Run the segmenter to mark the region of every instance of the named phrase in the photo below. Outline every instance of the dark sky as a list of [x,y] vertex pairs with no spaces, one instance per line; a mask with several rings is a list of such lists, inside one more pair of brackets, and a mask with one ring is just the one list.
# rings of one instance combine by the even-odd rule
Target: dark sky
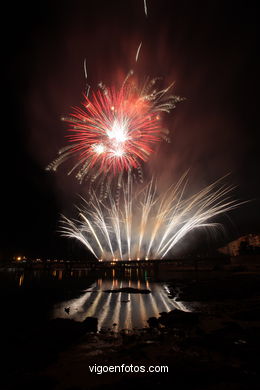
[[230,172],[230,182],[238,186],[233,195],[243,200],[254,199],[230,214],[231,222],[227,219],[227,240],[245,233],[259,232],[259,145],[257,138],[259,131],[258,108],[259,80],[259,67],[257,62],[258,22],[257,2],[203,1],[147,0],[149,18],[145,17],[142,0],[86,1],[59,1],[10,4],[1,16],[10,22],[2,33],[4,43],[2,49],[4,69],[2,74],[5,102],[2,108],[2,146],[1,183],[2,208],[1,259],[10,254],[20,253],[36,256],[83,256],[78,244],[59,237],[57,231],[60,212],[72,213],[72,204],[77,201],[76,194],[82,191],[73,176],[68,178],[62,168],[56,175],[45,171],[45,167],[55,156],[59,148],[65,145],[65,126],[60,120],[62,114],[71,112],[71,107],[81,104],[84,85],[83,61],[86,57],[90,84],[95,87],[101,79],[108,85],[112,84],[119,72],[126,73],[133,66],[136,49],[142,40],[142,47],[136,71],[139,75],[163,76],[165,84],[175,80],[175,93],[187,98],[166,119],[171,135],[172,143],[162,145],[149,168],[153,173],[163,175],[168,183],[179,177],[187,168],[191,168],[191,188],[199,188]]

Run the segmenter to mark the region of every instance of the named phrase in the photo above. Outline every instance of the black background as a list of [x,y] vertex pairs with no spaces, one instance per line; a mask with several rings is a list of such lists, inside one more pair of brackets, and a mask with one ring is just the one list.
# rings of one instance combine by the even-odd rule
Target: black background
[[144,15],[143,0],[109,1],[86,1],[61,1],[9,4],[2,15],[3,32],[2,61],[4,68],[2,75],[2,102],[1,205],[1,260],[18,253],[31,256],[70,257],[76,258],[86,256],[78,244],[59,237],[57,232],[60,213],[71,214],[76,195],[83,191],[73,177],[67,177],[64,168],[54,175],[44,169],[64,144],[65,126],[60,120],[60,116],[71,111],[71,107],[80,104],[84,87],[83,60],[87,60],[89,82],[94,88],[101,79],[110,86],[120,72],[126,74],[133,65],[136,50],[141,40],[142,46],[136,71],[140,75],[163,76],[165,84],[175,80],[175,93],[188,98],[165,119],[171,131],[172,144],[162,144],[154,159],[146,169],[163,176],[163,180],[168,183],[180,176],[187,168],[191,167],[191,188],[198,188],[231,171],[229,180],[238,187],[233,194],[240,199],[251,199],[250,203],[229,214],[232,220],[227,226],[226,241],[242,234],[259,231],[259,192],[258,93],[258,15],[256,2],[210,1],[189,1],[147,0],[148,18]]

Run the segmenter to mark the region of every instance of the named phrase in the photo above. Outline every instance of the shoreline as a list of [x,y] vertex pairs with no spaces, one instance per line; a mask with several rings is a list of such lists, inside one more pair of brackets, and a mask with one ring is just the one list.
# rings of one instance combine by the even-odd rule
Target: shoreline
[[[200,308],[191,313],[176,310],[148,319],[147,328],[116,332],[112,329],[99,332],[88,330],[81,324],[69,319],[58,319],[49,321],[25,337],[22,333],[14,334],[3,351],[6,358],[16,356],[21,365],[7,367],[5,374],[7,375],[3,389],[13,390],[22,384],[27,388],[40,388],[59,390],[76,390],[99,389],[105,384],[109,389],[130,388],[137,386],[140,381],[150,388],[158,388],[158,381],[166,387],[169,379],[179,388],[202,389],[212,390],[217,388],[212,385],[212,377],[217,378],[218,389],[254,389],[253,382],[260,379],[257,367],[260,345],[260,275],[256,273],[235,272],[226,277],[217,279],[214,285],[212,279],[199,279],[173,280],[168,283],[170,293],[175,296],[176,302],[200,302]],[[169,374],[128,374],[121,375],[109,374],[97,375],[89,371],[90,365],[118,365],[123,363],[141,365],[164,364],[169,366]],[[93,320],[88,320],[90,327],[95,325]]]

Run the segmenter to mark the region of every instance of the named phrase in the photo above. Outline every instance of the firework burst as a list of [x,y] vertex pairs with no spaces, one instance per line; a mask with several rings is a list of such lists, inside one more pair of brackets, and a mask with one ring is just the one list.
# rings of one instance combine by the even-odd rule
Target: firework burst
[[61,164],[69,158],[74,158],[75,163],[68,173],[76,172],[76,176],[81,183],[85,178],[91,178],[90,181],[95,181],[99,176],[103,179],[115,177],[120,181],[124,172],[139,168],[143,162],[147,161],[150,155],[154,152],[156,145],[162,139],[167,139],[168,130],[163,127],[161,117],[161,112],[170,112],[181,99],[180,97],[170,94],[173,84],[162,90],[156,90],[157,79],[147,79],[143,86],[139,87],[133,78],[133,71],[131,71],[119,89],[105,87],[101,82],[96,92],[92,92],[90,97],[85,93],[82,108],[75,108],[71,116],[61,118],[70,125],[68,137],[69,145],[59,151],[59,156],[46,169],[55,171]]
[[163,195],[158,195],[156,183],[152,180],[148,185],[138,191],[133,188],[132,178],[128,174],[128,181],[122,188],[121,195],[117,204],[111,193],[106,202],[100,202],[94,192],[89,202],[83,199],[83,204],[79,209],[79,218],[75,220],[62,216],[62,235],[77,239],[98,259],[107,260],[118,260],[161,259],[167,257],[179,242],[191,231],[198,228],[216,228],[222,226],[211,221],[213,217],[233,209],[238,206],[238,202],[229,198],[232,187],[224,184],[221,179],[206,187],[197,193],[185,199],[185,190],[187,182],[187,174],[184,174],[175,186],[171,186]]

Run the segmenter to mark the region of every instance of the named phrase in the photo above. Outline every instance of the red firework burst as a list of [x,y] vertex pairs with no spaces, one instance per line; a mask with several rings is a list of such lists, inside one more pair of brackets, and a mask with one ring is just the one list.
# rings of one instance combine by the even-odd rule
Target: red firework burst
[[105,92],[92,93],[91,101],[87,96],[84,96],[83,108],[76,108],[71,118],[65,120],[74,125],[69,129],[71,133],[68,137],[73,144],[70,151],[78,155],[79,160],[87,163],[88,169],[94,168],[105,173],[112,172],[116,174],[121,171],[131,168],[137,168],[141,161],[146,161],[154,149],[154,144],[160,140],[160,119],[158,113],[152,111],[152,106],[150,102],[143,97],[137,96],[133,93],[125,95],[122,91],[116,92],[114,89],[108,90],[106,88]]
[[168,131],[162,128],[160,115],[162,111],[168,112],[176,106],[174,105],[182,99],[177,96],[167,94],[172,85],[165,89],[157,91],[154,87],[157,79],[148,79],[141,89],[136,84],[127,78],[122,87],[117,90],[113,88],[109,89],[100,84],[100,90],[92,93],[90,98],[85,94],[81,108],[75,108],[71,116],[62,119],[70,124],[68,137],[70,144],[60,151],[58,158],[46,168],[56,170],[59,165],[70,157],[74,157],[76,161],[70,172],[77,170],[77,178],[81,181],[89,174],[93,180],[99,176],[110,175],[115,176],[122,175],[124,171],[140,167],[142,162],[147,161],[151,153],[155,150],[156,145]]

